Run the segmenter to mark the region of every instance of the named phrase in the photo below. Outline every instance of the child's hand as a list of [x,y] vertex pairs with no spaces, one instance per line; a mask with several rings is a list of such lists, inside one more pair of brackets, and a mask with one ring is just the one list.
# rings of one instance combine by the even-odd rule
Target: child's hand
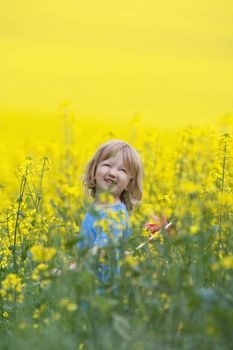
[[125,256],[128,256],[133,255],[133,251],[126,251],[124,252]]
[[166,231],[169,236],[171,233],[171,228],[172,222],[168,223],[168,221],[166,216],[163,212],[162,217],[160,220],[156,215],[152,215],[153,221],[154,219],[154,223],[147,223],[143,226],[147,228],[151,231],[152,235],[153,234],[160,231],[163,228],[165,228]]
[[69,270],[75,270],[77,268],[77,264],[76,263],[72,263],[69,267]]
[[57,275],[58,277],[61,273],[61,270],[60,270],[56,268],[52,269],[52,275],[55,276]]
[[96,246],[93,246],[90,250],[89,248],[88,255],[96,255],[98,252],[98,246],[94,245]]

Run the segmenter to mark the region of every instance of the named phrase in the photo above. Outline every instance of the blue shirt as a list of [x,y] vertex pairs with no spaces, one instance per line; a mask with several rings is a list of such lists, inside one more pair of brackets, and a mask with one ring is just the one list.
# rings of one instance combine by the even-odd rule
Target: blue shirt
[[131,234],[131,229],[128,222],[129,220],[129,216],[126,208],[123,203],[119,203],[103,208],[97,207],[95,204],[91,206],[89,210],[85,216],[81,228],[81,235],[83,236],[83,240],[78,243],[78,247],[88,246],[90,248],[97,245],[100,249],[105,246],[112,241],[112,242],[116,241],[121,238],[128,238]]
[[[124,203],[120,203],[118,204],[110,205],[104,208],[99,207],[94,204],[90,207],[83,220],[81,228],[81,233],[82,239],[78,243],[78,248],[88,247],[89,248],[96,246],[99,248],[105,247],[109,244],[118,244],[120,239],[128,238],[131,234],[131,229],[129,226],[129,216],[126,208]],[[110,266],[105,264],[100,264],[98,268],[98,276],[101,281],[106,282],[108,281],[110,274]],[[115,255],[117,262],[119,259],[119,249],[115,248]],[[119,272],[119,265],[116,270]]]

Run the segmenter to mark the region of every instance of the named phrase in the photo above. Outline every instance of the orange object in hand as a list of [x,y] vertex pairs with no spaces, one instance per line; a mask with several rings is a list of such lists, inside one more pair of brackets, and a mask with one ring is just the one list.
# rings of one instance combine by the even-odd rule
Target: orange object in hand
[[143,226],[147,228],[151,231],[152,235],[153,234],[160,231],[163,228],[165,228],[166,231],[169,236],[171,233],[171,227],[172,223],[168,223],[167,217],[163,212],[162,217],[160,220],[156,215],[152,215],[152,217],[154,221],[154,223],[147,223]]

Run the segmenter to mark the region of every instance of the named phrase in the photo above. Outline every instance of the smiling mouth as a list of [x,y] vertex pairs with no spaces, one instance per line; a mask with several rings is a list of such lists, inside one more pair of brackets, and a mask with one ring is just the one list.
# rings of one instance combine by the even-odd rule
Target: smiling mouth
[[111,184],[115,185],[117,183],[114,181],[109,179],[105,179],[104,181]]

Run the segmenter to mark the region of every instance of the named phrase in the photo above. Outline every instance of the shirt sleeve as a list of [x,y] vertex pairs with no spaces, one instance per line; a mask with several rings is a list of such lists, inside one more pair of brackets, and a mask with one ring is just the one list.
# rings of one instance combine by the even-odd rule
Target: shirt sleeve
[[123,232],[123,237],[125,238],[129,238],[132,234],[132,228],[131,228],[129,215],[126,209],[124,209],[125,221],[124,221],[126,226],[125,230]]
[[80,234],[81,238],[77,244],[78,248],[82,249],[83,247],[91,248],[93,247],[96,239],[96,232],[94,227],[93,226],[93,221],[92,217],[88,212],[85,216],[81,226],[81,230]]
[[130,237],[132,233],[132,229],[127,221],[127,227],[125,231],[124,232],[124,236],[125,238],[129,238]]
[[[81,236],[77,246],[81,249],[85,247],[88,248],[92,248],[95,244],[100,248],[107,246],[111,241],[112,237],[107,233],[109,229],[116,240],[121,239],[129,238],[131,236],[132,232],[131,228],[129,224],[129,219],[128,214],[126,210],[123,210],[117,214],[117,218],[109,216],[109,213],[104,212],[100,212],[93,214],[89,212],[85,215],[84,219],[81,226]],[[107,224],[108,229],[103,227]]]

